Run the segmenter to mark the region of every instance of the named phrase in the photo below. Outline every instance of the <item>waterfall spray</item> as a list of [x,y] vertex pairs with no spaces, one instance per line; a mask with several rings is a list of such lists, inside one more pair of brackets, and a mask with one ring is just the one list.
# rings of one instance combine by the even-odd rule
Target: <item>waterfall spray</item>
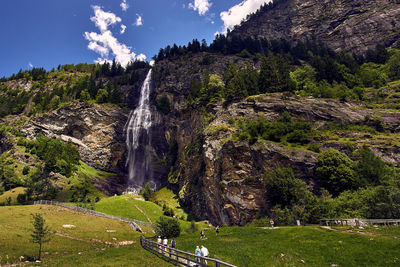
[[147,150],[150,144],[150,129],[152,121],[149,98],[150,96],[152,70],[150,69],[141,88],[139,103],[136,109],[130,113],[128,122],[126,128],[126,144],[128,152],[128,156],[126,162],[126,166],[128,169],[129,178],[126,193],[138,193],[140,189],[144,187],[145,182],[152,182],[152,176],[151,158]]

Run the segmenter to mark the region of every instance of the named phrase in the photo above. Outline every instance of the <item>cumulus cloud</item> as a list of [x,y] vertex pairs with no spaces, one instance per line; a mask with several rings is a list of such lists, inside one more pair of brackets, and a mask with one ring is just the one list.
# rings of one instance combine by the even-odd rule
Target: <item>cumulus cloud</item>
[[142,26],[143,25],[143,21],[141,16],[139,14],[135,14],[137,15],[137,18],[134,24],[134,25],[138,26]]
[[124,34],[127,27],[127,25],[126,27],[123,23],[121,26],[120,34]]
[[209,9],[212,5],[213,4],[208,1],[210,0],[194,0],[194,2],[193,3],[189,3],[189,8],[194,9],[192,10],[198,11],[199,15],[204,15]]
[[[119,42],[117,38],[114,37],[112,33],[108,28],[113,25],[117,23],[121,22],[121,19],[114,14],[110,12],[105,12],[98,6],[93,6],[95,16],[91,18],[91,19],[99,29],[101,33],[91,32],[85,32],[84,38],[89,41],[88,48],[97,53],[102,57],[94,61],[97,63],[103,63],[109,61],[108,57],[111,52],[115,56],[115,60],[121,64],[122,66],[126,66],[130,61],[139,60],[145,60],[146,56],[142,54],[138,55],[131,51],[131,47]],[[121,33],[125,32],[126,26],[122,24],[121,27]]]
[[241,21],[246,18],[247,15],[256,11],[262,4],[272,2],[272,0],[244,0],[244,1],[230,8],[228,11],[224,11],[220,13],[221,20],[224,22],[223,31],[223,33],[226,33],[227,29],[231,29],[236,25],[240,24]]
[[100,6],[92,6],[93,10],[94,10],[95,16],[90,18],[100,30],[102,32],[106,31],[110,25],[112,25],[118,22],[121,22],[121,18],[115,15],[114,13],[108,12],[103,11]]
[[126,11],[129,7],[129,6],[126,1],[127,0],[122,0],[121,4],[120,5],[123,11]]

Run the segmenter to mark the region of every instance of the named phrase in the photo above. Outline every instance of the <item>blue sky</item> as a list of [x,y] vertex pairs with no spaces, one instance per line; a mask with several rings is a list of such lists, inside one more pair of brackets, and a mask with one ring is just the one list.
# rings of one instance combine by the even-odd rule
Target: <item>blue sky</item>
[[2,37],[0,44],[0,77],[10,75],[21,69],[28,69],[32,67],[42,67],[49,69],[60,64],[101,62],[115,58],[123,64],[138,57],[149,61],[162,48],[169,44],[184,45],[196,37],[199,41],[206,39],[208,43],[212,41],[216,32],[222,32],[236,24],[250,12],[254,12],[262,3],[270,0],[114,0],[2,0],[0,6],[0,29]]

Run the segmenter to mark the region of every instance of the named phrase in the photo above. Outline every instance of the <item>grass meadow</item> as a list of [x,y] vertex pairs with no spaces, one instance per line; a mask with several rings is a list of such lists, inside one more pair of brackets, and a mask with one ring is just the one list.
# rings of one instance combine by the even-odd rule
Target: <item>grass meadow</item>
[[194,252],[196,246],[204,245],[209,249],[211,257],[215,257],[232,264],[240,266],[317,266],[400,266],[400,227],[389,227],[369,228],[364,231],[347,228],[326,229],[319,226],[303,226],[299,227],[276,227],[276,229],[251,227],[221,227],[218,237],[213,229],[206,231],[207,240],[200,240],[200,233],[186,234],[177,239],[177,249]]
[[[10,206],[0,207],[0,265],[23,263],[28,257],[37,256],[38,245],[30,242],[31,227],[31,213],[41,213],[52,230],[52,238],[50,242],[43,245],[42,261],[41,265],[46,266],[171,266],[170,264],[142,248],[139,241],[140,233],[131,230],[127,223],[107,219],[84,214],[59,207],[42,205],[33,206]],[[74,225],[74,228],[63,228],[67,224]],[[24,263],[28,266],[33,264]]]

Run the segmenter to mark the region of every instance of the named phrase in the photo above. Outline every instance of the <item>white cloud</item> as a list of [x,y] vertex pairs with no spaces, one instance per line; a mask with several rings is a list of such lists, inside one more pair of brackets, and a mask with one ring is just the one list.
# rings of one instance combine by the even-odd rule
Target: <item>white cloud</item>
[[194,9],[192,10],[198,11],[199,15],[204,15],[209,9],[212,5],[213,4],[208,1],[210,0],[194,0],[194,2],[193,3],[189,3],[189,8]]
[[124,34],[127,27],[127,25],[126,27],[123,23],[121,26],[120,34]]
[[33,68],[33,64],[30,62],[29,61],[28,66],[31,68]]
[[143,21],[141,16],[139,14],[135,14],[137,15],[137,18],[134,24],[136,26],[142,26],[143,25]]
[[258,9],[259,9],[262,4],[272,2],[272,0],[244,0],[244,1],[232,7],[227,11],[224,11],[220,13],[221,20],[224,22],[223,31],[225,34],[227,30],[227,28],[231,29],[236,25],[240,24],[241,21],[246,18],[247,15],[254,12]]
[[121,4],[120,5],[123,11],[126,11],[129,7],[129,6],[126,2],[126,0],[122,0]]
[[[85,32],[84,38],[89,41],[88,48],[97,53],[102,57],[94,61],[97,63],[103,63],[106,61],[111,61],[107,58],[111,52],[115,56],[115,60],[121,64],[122,66],[126,66],[130,61],[139,60],[145,60],[146,56],[142,54],[137,55],[131,51],[131,47],[119,42],[117,38],[114,37],[112,33],[108,28],[108,27],[122,21],[114,14],[110,12],[105,12],[98,6],[92,6],[95,14],[91,19],[96,25],[99,29],[101,33],[91,32]],[[121,33],[126,30],[126,26],[122,24],[121,27]]]
[[114,13],[108,12],[103,11],[100,6],[92,6],[93,10],[94,10],[95,16],[90,18],[100,30],[102,32],[106,31],[110,25],[112,25],[118,22],[121,22],[121,18],[115,15]]

